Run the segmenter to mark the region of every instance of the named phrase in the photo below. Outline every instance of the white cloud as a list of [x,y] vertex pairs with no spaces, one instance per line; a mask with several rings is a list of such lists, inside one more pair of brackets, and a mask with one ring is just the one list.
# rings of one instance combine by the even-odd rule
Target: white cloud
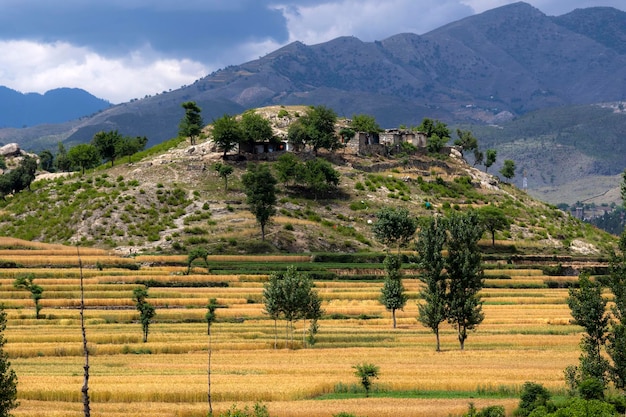
[[88,49],[61,42],[42,44],[29,41],[1,41],[0,46],[0,84],[22,92],[34,92],[43,93],[51,89],[65,86],[81,88],[98,97],[117,103],[177,88],[185,84],[189,84],[209,72],[206,65],[187,59],[178,60],[161,58],[148,47],[130,54],[122,58],[106,58]]
[[344,0],[307,6],[281,5],[273,6],[282,11],[286,19],[291,41],[299,40],[307,44],[314,44],[324,42],[340,36],[351,35],[365,41],[380,40],[392,35],[405,32],[409,32],[421,34],[457,19],[471,14],[471,9],[457,0],[424,0],[417,2],[413,0],[389,0],[382,2],[378,0]]

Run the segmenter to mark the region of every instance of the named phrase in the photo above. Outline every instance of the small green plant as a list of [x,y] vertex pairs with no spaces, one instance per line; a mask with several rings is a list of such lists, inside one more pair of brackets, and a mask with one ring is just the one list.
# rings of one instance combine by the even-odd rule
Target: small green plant
[[355,371],[354,375],[360,378],[361,383],[365,390],[366,395],[364,396],[368,397],[372,382],[371,380],[375,378],[377,380],[379,372],[379,367],[373,364],[369,363],[363,363],[352,366]]

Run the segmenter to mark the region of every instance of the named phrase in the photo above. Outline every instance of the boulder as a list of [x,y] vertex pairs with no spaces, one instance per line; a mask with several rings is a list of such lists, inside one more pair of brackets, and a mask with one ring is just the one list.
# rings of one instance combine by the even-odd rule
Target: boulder
[[19,144],[15,143],[10,143],[1,147],[0,148],[0,155],[6,157],[18,156],[21,155],[21,150]]

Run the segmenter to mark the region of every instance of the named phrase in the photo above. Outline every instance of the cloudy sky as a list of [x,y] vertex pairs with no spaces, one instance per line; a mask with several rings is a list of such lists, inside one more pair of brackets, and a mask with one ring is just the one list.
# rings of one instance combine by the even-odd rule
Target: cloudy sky
[[[227,65],[243,63],[264,55],[296,39],[309,45],[324,42],[342,35],[352,35],[364,41],[380,40],[401,32],[424,33],[450,22],[493,8],[515,2],[507,0],[164,0],[0,0],[0,84],[21,92],[44,92],[57,87],[78,87],[115,104],[177,88]],[[609,6],[626,10],[625,0],[526,0],[547,15],[560,15],[582,7]]]

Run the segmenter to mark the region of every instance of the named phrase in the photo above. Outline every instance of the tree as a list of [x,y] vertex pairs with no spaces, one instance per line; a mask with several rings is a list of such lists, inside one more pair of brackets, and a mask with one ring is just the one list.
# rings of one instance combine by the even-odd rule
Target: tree
[[143,136],[138,136],[134,137],[123,137],[117,144],[117,148],[116,152],[118,157],[128,156],[128,163],[131,163],[131,156],[138,152],[142,151],[145,147],[148,141],[147,137]]
[[353,130],[357,132],[376,133],[383,131],[373,116],[364,114],[352,115],[352,120],[350,126]]
[[213,411],[212,407],[211,384],[211,366],[212,346],[211,325],[215,322],[216,318],[215,312],[218,306],[216,299],[212,297],[207,305],[207,312],[205,316],[207,323],[208,347],[208,365],[207,376],[208,390],[207,392],[208,396],[209,416],[212,416]]
[[433,120],[429,118],[424,118],[421,123],[417,128],[418,131],[425,133],[426,137],[429,138],[435,135],[439,137],[440,139],[445,141],[444,144],[450,139],[450,132],[446,124],[438,120]]
[[241,140],[242,135],[239,124],[233,115],[224,114],[223,116],[213,121],[212,126],[213,124],[212,134],[213,140],[219,149],[223,151],[223,157],[225,158],[227,153],[234,149]]
[[491,233],[492,241],[492,247],[495,247],[495,232],[499,230],[508,230],[510,227],[510,221],[502,209],[492,205],[488,205],[479,209],[478,212],[481,223],[485,229]]
[[487,149],[486,152],[486,159],[484,164],[485,166],[485,172],[487,172],[488,168],[492,166],[495,162],[496,161],[497,151],[494,149]]
[[369,363],[363,363],[352,366],[354,367],[351,368],[355,369],[355,374],[360,380],[364,388],[366,393],[366,397],[368,397],[372,382],[370,381],[374,378],[377,379],[379,375],[379,367],[373,364]]
[[71,162],[68,157],[67,152],[62,142],[58,142],[58,148],[54,164],[57,171],[62,172],[68,172],[71,168]]
[[42,151],[38,154],[39,160],[39,165],[41,169],[49,172],[53,172],[55,168],[54,163],[54,157],[50,150],[47,149]]
[[466,131],[459,129],[456,130],[458,138],[454,141],[454,145],[462,147],[462,152],[467,151],[476,151],[478,148],[478,141],[471,131],[468,130]]
[[84,293],[84,280],[82,262],[78,246],[77,247],[77,254],[79,266],[80,280],[80,313],[81,332],[83,348],[83,353],[85,360],[83,367],[84,373],[83,380],[83,384],[81,388],[81,392],[83,403],[83,407],[84,417],[90,417],[89,379],[89,371],[90,367],[89,362],[89,351],[86,333],[84,312],[85,308]]
[[340,173],[334,169],[331,163],[321,158],[315,158],[305,162],[301,169],[297,171],[296,178],[300,181],[304,182],[307,187],[314,195],[317,200],[318,194],[327,193],[334,189],[338,186],[340,179]]
[[234,172],[234,168],[230,165],[224,164],[218,162],[214,165],[214,169],[218,174],[224,181],[224,191],[228,191],[228,177]]
[[113,166],[118,153],[119,144],[123,139],[122,135],[117,130],[106,132],[102,131],[95,134],[91,142],[92,145],[96,147],[101,158],[111,162],[111,166]]
[[146,343],[148,339],[149,327],[151,321],[156,314],[155,309],[147,300],[149,296],[147,288],[143,287],[139,287],[133,290],[133,301],[135,302],[136,308],[140,314],[140,322],[142,326],[143,338],[143,342]]
[[[272,274],[264,287],[264,294],[265,311],[275,322],[275,349],[277,344],[276,339],[276,322],[281,316],[287,321],[286,336],[286,345],[290,339],[293,347],[293,323],[300,319],[312,321],[309,330],[309,341],[317,332],[317,320],[322,316],[321,301],[317,293],[313,290],[314,284],[310,278],[297,270],[295,266],[289,266],[286,271]],[[303,328],[303,340],[305,336],[305,328]]]
[[448,221],[449,238],[447,243],[448,253],[446,264],[446,268],[449,278],[448,310],[447,315],[448,321],[456,327],[461,350],[463,350],[465,341],[468,336],[468,331],[473,330],[483,321],[484,317],[482,310],[482,300],[478,294],[483,286],[483,272],[481,268],[481,255],[478,242],[483,233],[477,213],[471,211],[466,214],[453,214]]
[[189,101],[181,104],[181,105],[185,110],[185,114],[180,123],[179,124],[179,136],[184,137],[189,137],[191,145],[195,145],[197,137],[201,134],[203,123],[201,113],[201,109],[194,101]]
[[[612,361],[610,369],[610,375],[615,387],[623,391],[626,390],[626,231],[620,237],[619,244],[620,254],[613,253],[609,265],[609,274],[608,285],[613,295],[613,303],[611,310],[614,319],[611,323],[611,330],[607,337],[607,352]],[[624,180],[626,183],[626,176]]]
[[99,165],[101,161],[100,156],[96,147],[90,144],[79,144],[69,149],[67,156],[71,162],[72,166],[78,167],[83,175],[84,175],[86,169],[94,168]]
[[295,122],[290,124],[287,133],[287,139],[291,144],[295,150],[300,151],[303,149],[310,140],[310,137],[308,129],[302,122],[300,119]]
[[286,184],[290,181],[294,182],[302,168],[302,164],[299,158],[292,153],[289,152],[279,156],[273,166],[276,171],[278,181],[283,182],[281,183]]
[[332,109],[322,105],[317,106],[312,106],[308,108],[305,115],[301,117],[299,121],[304,127],[307,135],[306,144],[310,146],[316,155],[319,149],[325,149],[333,151],[340,147],[341,145],[335,132],[335,126],[337,119],[337,115]]
[[242,177],[242,181],[250,210],[254,215],[261,228],[262,240],[265,241],[265,228],[271,218],[276,212],[276,180],[273,176],[267,164],[248,164],[247,171]]
[[208,260],[207,262],[208,255],[208,251],[204,248],[193,248],[188,254],[186,275],[190,275],[192,264],[195,259],[200,259],[204,261],[205,265],[208,270]]
[[386,274],[384,282],[381,291],[380,302],[384,305],[387,310],[392,312],[393,329],[396,329],[396,310],[402,310],[406,304],[407,300],[404,287],[401,280],[401,268],[402,264],[400,255],[387,254],[387,255],[384,261],[384,266]]
[[417,221],[409,214],[408,210],[404,208],[384,207],[376,214],[377,219],[373,226],[373,232],[377,240],[388,246],[390,245],[397,244],[398,250],[407,243],[413,236],[417,227]]
[[584,381],[593,379],[601,383],[603,387],[606,387],[609,364],[602,354],[602,349],[606,341],[609,322],[609,318],[606,312],[606,305],[607,301],[602,295],[602,284],[591,281],[588,274],[584,273],[579,276],[579,288],[569,288],[567,302],[575,321],[586,330],[581,342],[581,351],[580,362],[574,382],[578,387]]
[[0,417],[12,417],[11,411],[16,408],[19,404],[17,400],[17,388],[18,380],[16,374],[12,368],[7,354],[4,350],[5,341],[4,334],[7,322],[5,310],[0,305]]
[[507,160],[509,159],[505,160],[503,166],[499,172],[506,178],[509,180],[513,178],[515,175],[515,171],[516,167],[514,161],[512,160]]
[[418,304],[418,321],[423,325],[431,329],[436,337],[436,351],[440,352],[440,345],[439,330],[440,324],[446,320],[446,304],[447,284],[445,271],[445,259],[442,252],[447,238],[445,222],[441,219],[429,218],[421,226],[416,247],[418,254],[418,264],[421,271],[419,278],[425,285],[420,292],[423,303]]
[[32,299],[34,303],[36,315],[36,319],[40,319],[40,312],[42,308],[40,302],[43,292],[43,288],[33,282],[34,278],[34,274],[22,274],[17,276],[13,284],[15,288],[29,291]]
[[247,142],[251,144],[272,141],[275,139],[270,121],[259,114],[255,113],[254,110],[249,110],[244,112],[239,123],[241,134],[240,143]]
[[474,166],[483,164],[484,160],[484,156],[483,152],[478,149],[474,149]]

